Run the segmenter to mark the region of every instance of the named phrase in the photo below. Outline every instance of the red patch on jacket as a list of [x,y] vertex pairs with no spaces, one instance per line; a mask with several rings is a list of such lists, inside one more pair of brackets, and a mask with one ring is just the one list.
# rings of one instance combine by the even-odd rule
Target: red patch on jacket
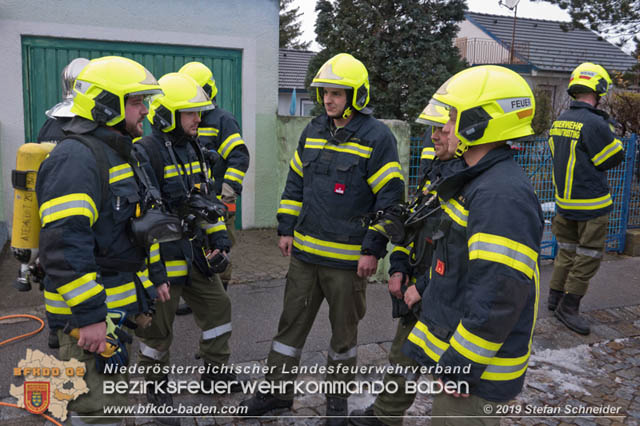
[[334,187],[334,193],[336,193],[342,195],[345,193],[346,186],[345,185],[340,183],[336,183]]
[[437,261],[435,270],[438,274],[443,276],[445,272],[445,263],[442,261],[438,259]]

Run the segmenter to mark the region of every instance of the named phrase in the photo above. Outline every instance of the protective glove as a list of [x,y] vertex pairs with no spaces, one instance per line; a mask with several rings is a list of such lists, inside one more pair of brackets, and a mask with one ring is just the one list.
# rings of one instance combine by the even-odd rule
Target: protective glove
[[[106,357],[101,354],[95,354],[96,367],[98,371],[104,374],[114,374],[117,367],[129,365],[129,355],[125,344],[131,344],[133,340],[131,336],[123,330],[123,326],[131,328],[138,327],[135,323],[128,319],[125,312],[120,310],[110,309],[107,313],[106,321],[107,329],[106,338],[107,342],[115,346],[115,350],[110,356]],[[104,370],[108,366],[112,366],[107,371]]]

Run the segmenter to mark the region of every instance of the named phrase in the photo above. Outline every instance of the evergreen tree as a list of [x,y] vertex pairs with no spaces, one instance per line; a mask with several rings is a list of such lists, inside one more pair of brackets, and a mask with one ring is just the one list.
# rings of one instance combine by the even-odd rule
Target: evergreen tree
[[621,46],[635,37],[640,33],[640,0],[536,0],[554,4],[567,11],[572,18],[572,22],[564,27],[565,31],[574,28],[590,29],[608,39],[617,39],[616,44]]
[[[370,103],[377,117],[398,119],[413,123],[438,87],[452,75],[464,68],[465,64],[453,42],[458,30],[458,23],[464,19],[465,0],[319,0],[316,5],[317,18],[316,25],[316,40],[323,49],[310,61],[306,82],[309,87],[315,74],[323,63],[336,54],[343,52],[349,53],[364,63],[369,73],[371,97]],[[311,92],[314,100],[315,88]]]
[[294,0],[279,0],[280,9],[279,20],[279,48],[285,48],[298,49],[303,50],[308,49],[310,42],[299,41],[299,37],[302,37],[301,24],[299,21],[300,15],[299,7],[290,8],[291,4]]

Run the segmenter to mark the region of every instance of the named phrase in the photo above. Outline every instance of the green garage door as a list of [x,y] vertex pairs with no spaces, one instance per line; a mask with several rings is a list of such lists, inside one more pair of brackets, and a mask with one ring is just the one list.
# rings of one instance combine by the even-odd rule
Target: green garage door
[[[233,113],[241,125],[241,80],[242,74],[241,51],[237,50],[186,46],[101,41],[23,36],[22,41],[24,113],[25,131],[25,141],[35,141],[40,128],[46,120],[45,111],[61,100],[61,86],[60,75],[63,68],[74,58],[83,57],[90,59],[111,55],[124,56],[135,60],[144,65],[157,79],[166,73],[178,71],[181,66],[190,61],[200,61],[212,69],[218,90],[217,103],[223,108]],[[238,227],[241,214],[236,214]],[[151,131],[146,122],[145,133]]]

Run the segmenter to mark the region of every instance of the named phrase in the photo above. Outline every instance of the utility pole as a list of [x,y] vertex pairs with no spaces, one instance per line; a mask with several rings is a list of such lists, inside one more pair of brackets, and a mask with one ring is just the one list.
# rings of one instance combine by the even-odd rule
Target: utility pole
[[520,0],[499,0],[499,5],[507,7],[509,9],[514,11],[513,23],[512,36],[509,55],[509,64],[514,64],[515,46],[514,48],[515,42],[516,29],[517,11],[517,6]]

